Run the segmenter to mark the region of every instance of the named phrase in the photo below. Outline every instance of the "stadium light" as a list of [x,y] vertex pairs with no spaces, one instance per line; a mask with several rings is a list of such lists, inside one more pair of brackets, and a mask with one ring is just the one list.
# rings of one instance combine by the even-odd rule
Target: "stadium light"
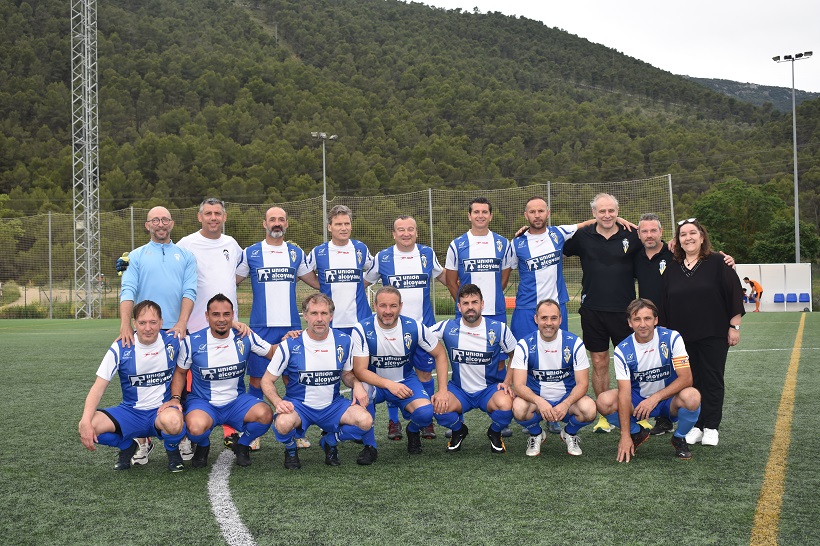
[[792,55],[778,56],[772,58],[776,63],[790,62],[792,74],[792,102],[793,124],[793,152],[794,174],[794,202],[795,246],[795,263],[801,263],[800,252],[799,215],[799,205],[798,198],[799,194],[798,185],[798,163],[797,144],[796,121],[795,85],[794,70],[794,62],[807,59],[812,56],[813,51],[809,51]]
[[338,135],[332,135],[328,136],[326,132],[311,132],[311,136],[315,139],[322,140],[322,153],[323,175],[323,199],[322,203],[323,213],[323,226],[325,226],[323,230],[323,241],[327,243],[327,229],[326,227],[328,222],[327,215],[327,194],[326,171],[326,141],[329,140],[334,141],[338,139]]

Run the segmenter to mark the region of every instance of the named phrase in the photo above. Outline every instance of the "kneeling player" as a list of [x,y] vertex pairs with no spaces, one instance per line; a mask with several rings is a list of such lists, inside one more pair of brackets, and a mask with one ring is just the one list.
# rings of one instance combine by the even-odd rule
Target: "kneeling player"
[[482,316],[484,303],[480,288],[474,284],[462,284],[458,293],[458,307],[461,319],[451,319],[439,322],[432,329],[434,335],[442,340],[450,358],[453,370],[452,379],[448,386],[448,405],[446,413],[436,415],[437,423],[453,430],[447,451],[459,451],[469,431],[459,415],[478,408],[490,415],[492,423],[487,432],[492,453],[505,453],[506,449],[501,437],[501,431],[508,426],[512,418],[513,393],[510,386],[511,376],[507,374],[503,360],[512,356],[515,348],[515,339],[505,324]]
[[618,387],[600,394],[597,401],[598,410],[611,424],[620,426],[621,432],[616,460],[629,462],[636,450],[649,436],[649,431],[638,425],[637,421],[652,417],[663,416],[679,424],[671,440],[677,457],[683,459],[692,458],[685,437],[697,420],[700,412],[701,397],[699,391],[692,387],[692,376],[687,352],[682,338],[677,331],[658,327],[658,309],[650,300],[638,298],[627,307],[628,322],[634,333],[618,345],[614,354],[616,376]]
[[[113,343],[100,364],[95,382],[86,398],[83,414],[79,423],[79,433],[84,446],[93,452],[96,443],[120,448],[115,470],[129,470],[138,445],[133,438],[155,436],[164,440],[170,472],[181,472],[184,468],[178,445],[186,432],[179,399],[169,400],[171,380],[180,343],[173,332],[161,333],[162,322],[161,309],[154,301],[145,300],[134,306],[135,345],[124,348],[122,340]],[[118,406],[97,410],[98,405],[110,381],[118,372],[124,400]]]
[[534,317],[538,329],[517,342],[512,362],[513,385],[517,396],[513,403],[513,414],[517,421],[530,432],[530,437],[527,444],[526,456],[538,456],[541,451],[541,445],[548,435],[541,429],[540,421],[555,422],[563,421],[567,424],[560,433],[570,455],[578,456],[582,454],[577,434],[581,428],[591,423],[596,415],[596,404],[587,394],[589,382],[589,364],[584,344],[576,335],[560,329],[562,321],[561,307],[555,300],[547,299],[538,303]]
[[[314,423],[325,432],[320,442],[325,452],[325,464],[333,466],[340,465],[337,446],[339,440],[361,440],[372,427],[372,418],[366,409],[368,398],[364,388],[352,372],[351,339],[346,333],[329,328],[335,308],[333,301],[325,294],[315,293],[303,300],[302,309],[308,327],[296,337],[282,341],[275,353],[262,380],[262,390],[277,411],[274,429],[277,440],[285,445],[284,467],[293,470],[301,468],[297,450],[296,434],[301,433]],[[278,395],[275,383],[282,376],[288,376],[284,399]],[[369,462],[357,461],[360,465],[375,462],[376,448],[364,442]],[[340,395],[340,382],[351,388],[354,402]]]
[[[401,292],[390,285],[378,289],[375,298],[376,315],[362,321],[353,329],[353,370],[359,380],[370,386],[368,410],[375,421],[376,404],[386,401],[398,407],[409,422],[407,426],[407,451],[412,454],[422,453],[421,431],[432,424],[434,406],[413,369],[416,351],[425,351],[434,357],[439,381],[439,390],[433,397],[437,413],[446,413],[448,363],[445,349],[427,328],[417,321],[400,314],[402,307]],[[369,464],[370,458],[375,459],[375,451],[369,455],[369,445],[360,454],[361,464]],[[375,445],[375,436],[372,429],[365,436],[364,443]]]
[[271,358],[275,348],[252,332],[244,338],[232,329],[233,307],[231,300],[222,294],[217,294],[208,301],[206,313],[209,327],[190,334],[184,341],[172,385],[173,396],[178,398],[185,386],[187,370],[191,370],[192,383],[191,394],[186,398],[185,417],[189,437],[197,446],[191,461],[193,468],[206,467],[210,448],[210,433],[214,426],[226,424],[241,432],[241,437],[233,445],[237,466],[250,466],[249,444],[269,430],[273,418],[271,408],[262,400],[245,392],[244,378],[250,353]]

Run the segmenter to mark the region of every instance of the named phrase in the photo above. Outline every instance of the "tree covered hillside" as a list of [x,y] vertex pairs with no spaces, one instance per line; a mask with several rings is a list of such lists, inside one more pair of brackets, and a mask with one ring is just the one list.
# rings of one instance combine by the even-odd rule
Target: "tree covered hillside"
[[[740,102],[606,48],[525,18],[444,10],[390,0],[257,0],[244,3],[221,0],[108,0],[98,3],[99,34],[101,206],[109,210],[161,202],[172,207],[191,206],[210,193],[234,202],[271,202],[312,197],[321,194],[321,152],[310,131],[340,135],[328,148],[329,192],[353,195],[401,193],[429,187],[494,188],[548,181],[614,181],[672,172],[677,210],[689,212],[705,190],[729,178],[754,186],[766,185],[765,194],[779,198],[778,213],[787,218],[791,189],[791,117]],[[60,0],[0,0],[4,26],[0,39],[0,194],[8,194],[0,216],[71,210],[70,77],[69,6]],[[802,217],[817,224],[819,179],[816,100],[800,107]]]

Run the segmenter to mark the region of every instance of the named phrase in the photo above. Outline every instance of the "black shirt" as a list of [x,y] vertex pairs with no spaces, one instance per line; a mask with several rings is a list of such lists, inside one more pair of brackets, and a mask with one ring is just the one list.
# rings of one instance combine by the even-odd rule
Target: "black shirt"
[[660,307],[662,298],[663,290],[662,279],[666,270],[674,264],[674,255],[668,248],[667,244],[661,240],[662,249],[650,259],[647,256],[645,249],[635,254],[635,260],[634,265],[640,297],[651,300],[656,306]]
[[563,251],[566,256],[579,256],[583,272],[581,306],[590,310],[614,312],[625,312],[628,305],[635,297],[634,255],[643,249],[636,231],[628,231],[620,225],[618,232],[607,239],[596,231],[597,223],[578,230],[565,244]]

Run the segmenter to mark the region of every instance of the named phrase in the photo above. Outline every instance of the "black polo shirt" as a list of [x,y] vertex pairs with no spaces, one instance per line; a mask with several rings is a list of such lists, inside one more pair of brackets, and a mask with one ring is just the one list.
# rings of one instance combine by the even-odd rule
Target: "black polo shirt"
[[667,268],[672,266],[674,262],[674,254],[669,250],[666,242],[661,241],[662,249],[651,258],[647,257],[645,250],[636,253],[634,265],[635,275],[638,281],[638,286],[640,297],[651,300],[656,306],[660,307],[662,298],[663,291],[662,278]]
[[620,225],[617,233],[607,239],[596,231],[597,224],[593,224],[577,231],[575,235],[565,243],[563,251],[566,256],[579,256],[583,272],[581,307],[592,310],[614,312],[624,312],[631,301],[635,299],[635,275],[634,258],[637,253],[642,251],[643,247],[635,230],[628,231]]

